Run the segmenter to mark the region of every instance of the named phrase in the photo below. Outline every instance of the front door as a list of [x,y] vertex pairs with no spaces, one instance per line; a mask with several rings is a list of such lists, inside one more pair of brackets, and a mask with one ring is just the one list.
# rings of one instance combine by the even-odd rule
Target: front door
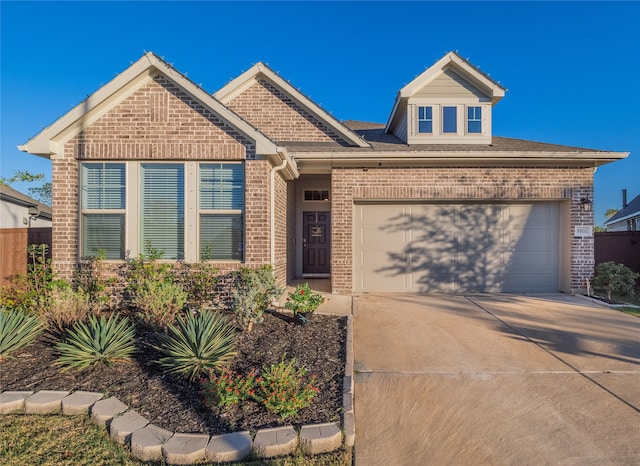
[[330,212],[303,212],[303,275],[310,276],[328,276],[330,272]]

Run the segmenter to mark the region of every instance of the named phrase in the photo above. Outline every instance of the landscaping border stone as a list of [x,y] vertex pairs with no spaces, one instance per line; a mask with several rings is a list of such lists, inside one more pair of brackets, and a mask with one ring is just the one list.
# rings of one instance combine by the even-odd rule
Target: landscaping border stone
[[343,418],[342,431],[336,423],[303,425],[298,432],[292,426],[288,426],[258,430],[254,439],[245,431],[218,435],[173,433],[152,424],[115,397],[103,399],[103,393],[79,391],[73,393],[47,390],[34,391],[6,391],[0,393],[0,415],[23,412],[27,414],[48,414],[59,411],[64,415],[89,415],[93,422],[108,429],[111,438],[118,443],[130,445],[132,456],[143,461],[156,461],[164,459],[168,464],[188,464],[206,459],[215,462],[241,461],[252,452],[263,458],[286,455],[294,452],[300,442],[308,453],[313,454],[338,450],[343,443],[346,448],[353,447],[355,442],[355,421],[353,409],[354,384],[353,379],[353,315],[347,315],[346,355],[345,374],[343,382]]

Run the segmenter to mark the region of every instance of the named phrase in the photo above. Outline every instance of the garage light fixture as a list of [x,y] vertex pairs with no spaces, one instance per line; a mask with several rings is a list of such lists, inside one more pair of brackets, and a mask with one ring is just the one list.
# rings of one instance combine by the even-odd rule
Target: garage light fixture
[[580,202],[582,210],[586,212],[590,212],[592,210],[593,202],[587,197],[580,199]]

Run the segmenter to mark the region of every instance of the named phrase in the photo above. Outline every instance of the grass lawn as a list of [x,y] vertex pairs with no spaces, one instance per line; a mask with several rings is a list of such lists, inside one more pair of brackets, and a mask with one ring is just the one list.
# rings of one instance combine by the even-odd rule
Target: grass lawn
[[[32,464],[57,466],[98,465],[106,466],[121,465],[164,464],[163,462],[153,463],[144,463],[131,458],[127,450],[112,442],[104,429],[95,425],[85,416],[1,415],[0,420],[0,464],[7,466],[20,466]],[[315,456],[300,455],[280,459],[251,461],[239,464],[246,466],[266,465],[271,466],[347,466],[352,464],[351,451],[339,451],[328,454]]]

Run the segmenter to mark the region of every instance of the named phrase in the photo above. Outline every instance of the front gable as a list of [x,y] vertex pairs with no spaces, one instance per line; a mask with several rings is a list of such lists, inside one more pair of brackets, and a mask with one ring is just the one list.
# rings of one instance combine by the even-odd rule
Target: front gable
[[[229,159],[255,157],[270,158],[274,164],[287,161],[283,175],[290,180],[298,176],[296,164],[284,150],[153,53],[149,52],[73,109],[19,148],[23,151],[55,160],[65,158],[69,144],[78,144],[78,157],[97,157],[116,158],[120,157],[161,158],[206,158],[219,151],[231,151]],[[162,143],[157,142],[160,136],[164,137]],[[93,139],[89,143],[89,133]]]
[[319,144],[362,147],[370,147],[368,143],[342,124],[279,76],[263,63],[258,63],[215,93],[213,96],[271,139],[282,144],[289,142],[301,142]]
[[73,145],[76,158],[84,160],[93,159],[149,159],[238,160],[255,158],[255,144],[211,111],[195,100],[163,74],[157,74],[149,79],[77,134],[69,143]]

